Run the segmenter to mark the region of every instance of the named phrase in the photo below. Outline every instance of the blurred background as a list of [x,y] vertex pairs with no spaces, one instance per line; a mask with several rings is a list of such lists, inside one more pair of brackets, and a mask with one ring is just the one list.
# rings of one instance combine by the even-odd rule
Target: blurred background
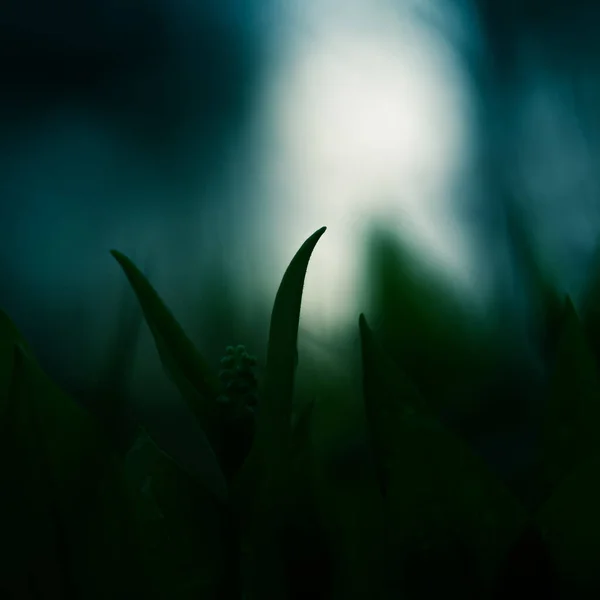
[[[493,302],[520,307],[521,295],[507,241],[505,202],[517,203],[534,238],[562,283],[577,297],[594,252],[599,227],[600,39],[596,34],[600,5],[592,0],[314,0],[292,1],[191,0],[78,0],[6,0],[0,9],[0,59],[3,65],[0,113],[0,305],[12,316],[53,378],[75,391],[95,381],[114,337],[118,319],[135,305],[123,275],[108,250],[118,248],[141,266],[191,336],[216,363],[225,344],[245,343],[259,356],[264,354],[270,309],[283,272],[298,247],[317,227],[329,227],[313,254],[306,282],[299,344],[331,358],[336,334],[356,327],[358,313],[365,308],[369,293],[363,274],[370,226],[384,221],[430,271],[453,288],[470,311],[483,311]],[[144,326],[135,359],[134,395],[148,399],[173,392],[160,371],[151,338]],[[246,324],[233,330],[224,307]]]

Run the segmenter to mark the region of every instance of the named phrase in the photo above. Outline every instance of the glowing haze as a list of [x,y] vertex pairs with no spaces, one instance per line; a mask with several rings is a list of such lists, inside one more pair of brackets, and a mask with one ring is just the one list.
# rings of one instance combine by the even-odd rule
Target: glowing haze
[[468,99],[458,66],[444,43],[417,25],[410,15],[400,14],[384,3],[352,4],[353,10],[335,11],[325,2],[311,4],[304,13],[289,14],[272,45],[278,48],[263,94],[255,130],[262,136],[260,168],[260,197],[267,198],[263,214],[270,215],[278,264],[269,263],[269,246],[263,244],[265,264],[272,264],[265,287],[271,293],[281,272],[302,239],[323,224],[329,226],[308,272],[303,316],[309,327],[318,324],[329,325],[356,318],[361,296],[356,276],[364,248],[365,227],[371,217],[379,216],[422,249],[452,277],[467,285],[471,268],[466,245],[451,214],[452,186],[464,165],[468,135]]
[[[438,269],[468,288],[473,270],[463,228],[453,214],[456,183],[463,177],[471,144],[469,92],[456,57],[438,32],[429,31],[407,10],[401,11],[382,0],[306,0],[278,5],[278,0],[264,0],[259,9],[247,2],[248,13],[227,11],[228,3],[170,2],[144,26],[136,12],[146,45],[124,31],[119,12],[104,4],[106,22],[94,37],[84,36],[75,24],[52,37],[50,29],[30,32],[20,42],[25,62],[14,67],[16,102],[22,109],[21,120],[6,119],[5,159],[0,166],[0,178],[6,200],[0,207],[0,266],[3,270],[2,305],[55,366],[69,373],[92,373],[103,358],[126,281],[107,251],[114,247],[151,269],[151,280],[184,326],[201,340],[200,316],[211,313],[203,306],[207,267],[229,281],[258,331],[257,304],[266,318],[285,267],[302,242],[320,226],[328,226],[308,269],[301,327],[320,337],[350,321],[355,329],[358,312],[366,309],[357,275],[361,270],[368,219],[378,216],[417,246]],[[95,60],[97,50],[109,59],[90,84],[75,85],[81,64]],[[139,365],[157,365],[158,358],[148,330],[144,329]],[[39,85],[49,96],[40,97],[28,80],[46,72]],[[105,73],[116,55],[124,57],[116,72]],[[55,63],[45,63],[47,43]]]

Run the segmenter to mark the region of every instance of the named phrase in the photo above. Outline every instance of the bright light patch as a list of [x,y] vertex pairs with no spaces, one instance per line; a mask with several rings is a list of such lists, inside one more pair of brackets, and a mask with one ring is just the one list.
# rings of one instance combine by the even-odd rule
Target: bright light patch
[[277,279],[300,242],[320,226],[327,225],[329,230],[319,243],[307,277],[303,314],[312,323],[330,324],[356,318],[360,302],[356,276],[362,258],[366,217],[381,215],[403,235],[420,244],[464,282],[467,275],[465,257],[467,251],[448,212],[449,188],[464,158],[466,99],[458,69],[439,42],[405,21],[392,17],[372,3],[367,13],[371,18],[343,20],[336,12],[328,19],[314,9],[305,23],[290,24],[287,47],[281,51],[265,94],[260,128],[265,136],[262,179],[267,206],[264,214],[272,215],[278,257],[270,280]]

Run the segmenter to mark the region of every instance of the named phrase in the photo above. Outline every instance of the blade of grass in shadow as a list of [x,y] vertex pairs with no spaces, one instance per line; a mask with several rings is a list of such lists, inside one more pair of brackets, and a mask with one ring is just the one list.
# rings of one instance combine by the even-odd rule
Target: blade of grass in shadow
[[[216,498],[223,502],[227,501],[227,487],[218,458],[221,453],[221,431],[219,425],[216,398],[220,391],[220,384],[217,376],[198,351],[147,279],[128,258],[116,251],[111,252],[122,267],[135,293],[155,341],[164,368],[177,387],[198,421],[199,426],[197,436],[204,449],[195,466],[196,472],[200,474],[207,489],[211,491]],[[175,451],[175,440],[172,440],[171,449]]]
[[359,318],[359,325],[362,347],[364,400],[366,417],[376,461],[378,480],[382,494],[385,498],[389,489],[394,460],[398,458],[396,454],[401,448],[397,442],[398,420],[405,414],[427,414],[428,410],[419,392],[404,374],[397,375],[398,370],[389,358],[378,346],[363,314]]
[[216,400],[220,391],[218,379],[209,364],[205,361],[150,283],[128,257],[113,249],[111,253],[121,266],[137,297],[156,344],[165,371],[178,388],[192,411],[196,415],[218,454],[218,436],[216,424]]
[[[362,350],[364,399],[366,416],[377,466],[379,483],[384,497],[388,534],[388,553],[395,560],[404,560],[409,549],[425,544],[441,544],[441,549],[452,539],[474,551],[471,556],[478,559],[472,573],[479,571],[488,582],[492,580],[502,555],[518,534],[525,520],[525,511],[505,487],[489,470],[481,458],[474,454],[464,441],[441,425],[424,404],[418,392],[393,365],[373,335],[362,313],[359,319]],[[405,586],[408,580],[393,582],[394,586]],[[401,571],[395,566],[391,570],[396,578]],[[404,576],[410,579],[411,575],[407,570]]]
[[292,404],[294,388],[294,377],[297,359],[297,342],[303,287],[307,268],[312,253],[318,241],[327,228],[322,227],[307,239],[291,261],[284,275],[276,296],[272,312],[264,380],[260,396],[255,440],[248,461],[259,460],[262,482],[266,490],[270,490],[285,472],[289,455],[292,425]]
[[[315,491],[313,432],[315,405],[316,399],[304,399],[295,410],[291,438],[291,479],[292,487],[290,491],[291,502],[288,506],[289,518],[279,541],[285,567],[287,581],[292,582],[290,586],[290,600],[298,600],[310,597],[315,600],[328,600],[332,597],[334,569],[335,562],[332,548],[320,512]],[[310,572],[310,577],[305,576]]]
[[[598,473],[600,473],[600,454],[596,454],[582,461],[566,476],[536,513],[535,520],[541,532],[561,575],[569,584],[569,591],[578,587],[584,588],[592,582],[597,590],[600,584],[598,565],[600,558],[600,520],[598,516],[598,506],[600,506],[600,487],[598,483]],[[571,593],[569,597],[587,597]]]
[[13,322],[4,311],[0,308],[0,423],[8,404],[8,394],[12,380],[14,365],[14,350],[17,345],[29,358],[34,359],[29,347],[26,342],[22,338],[17,328]]
[[4,582],[24,577],[36,597],[92,598],[109,597],[130,597],[134,589],[143,584],[137,561],[137,542],[130,526],[130,507],[119,464],[100,428],[89,414],[54,385],[33,360],[15,344],[12,379],[1,429],[3,488],[1,513],[3,517],[3,557],[11,557],[11,573],[0,572],[0,580]]
[[453,282],[435,272],[427,262],[388,226],[376,223],[367,239],[366,251],[367,261],[364,277],[369,294],[368,309],[383,346],[393,360],[419,388],[432,408],[463,418],[480,410],[480,397],[476,392],[494,366],[495,349],[490,342],[487,324],[482,315],[472,310]]
[[138,534],[143,541],[143,556],[144,564],[157,598],[169,597],[186,598],[198,597],[217,598],[217,592],[225,575],[225,554],[231,541],[227,535],[227,526],[223,502],[215,502],[215,497],[207,492],[204,482],[190,466],[183,464],[159,448],[143,429],[126,457],[125,466],[127,477],[136,505],[136,523]]
[[600,385],[596,363],[581,323],[570,298],[567,296],[564,306],[564,317],[562,326],[558,333],[556,348],[556,354],[550,381],[549,397],[546,405],[542,431],[543,465],[548,485],[555,486],[581,461],[600,450],[598,435],[600,428]]
[[[21,373],[21,362],[16,349],[12,346],[10,383],[6,391],[0,441],[0,452],[3,477],[3,492],[0,498],[3,561],[0,570],[2,596],[20,597],[16,594],[32,595],[40,588],[58,597],[72,598],[74,594],[69,555],[65,550],[63,531],[59,528],[57,520],[48,509],[48,494],[43,483],[44,475],[38,464],[35,454],[31,452],[32,442],[29,432],[24,430],[29,425],[24,406],[16,406],[14,401],[15,393]],[[35,555],[31,550],[32,546],[36,548]]]
[[289,504],[289,487],[291,471],[292,409],[295,371],[297,359],[297,342],[303,286],[310,257],[318,241],[327,228],[322,227],[307,239],[290,262],[278,290],[272,311],[264,382],[260,393],[255,437],[249,456],[234,483],[233,495],[242,521],[247,527],[249,550],[247,560],[251,566],[247,572],[251,573],[250,587],[252,598],[283,600],[289,597],[293,583],[286,581],[286,568],[279,546],[279,540],[286,526],[286,508]]

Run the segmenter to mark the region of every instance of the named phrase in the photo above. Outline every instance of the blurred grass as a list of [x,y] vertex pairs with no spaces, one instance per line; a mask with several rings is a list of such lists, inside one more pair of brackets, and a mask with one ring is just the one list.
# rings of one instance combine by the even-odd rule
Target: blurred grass
[[[104,598],[126,596],[139,582],[148,598],[240,598],[240,576],[265,592],[248,598],[283,597],[281,588],[266,580],[284,578],[289,598],[392,598],[402,590],[416,599],[446,593],[476,598],[493,597],[494,589],[517,590],[523,562],[548,553],[551,575],[532,575],[534,585],[543,586],[540,577],[560,577],[561,589],[582,591],[600,585],[594,566],[599,559],[596,499],[599,426],[597,268],[579,310],[562,294],[515,212],[508,218],[514,259],[520,266],[519,282],[530,304],[527,348],[517,312],[494,306],[485,314],[472,312],[447,282],[437,279],[390,230],[375,228],[365,248],[369,265],[364,275],[371,294],[358,327],[324,343],[298,325],[300,286],[284,320],[292,327],[277,343],[278,325],[267,346],[265,311],[256,318],[215,269],[198,301],[197,321],[185,329],[199,332],[187,338],[126,257],[116,255],[138,293],[165,362],[184,397],[189,391],[181,375],[200,391],[226,345],[243,343],[261,362],[258,374],[261,392],[271,389],[266,422],[273,441],[261,443],[273,474],[287,468],[288,496],[283,505],[270,504],[253,537],[267,536],[266,517],[285,507],[281,528],[269,532],[270,545],[262,563],[248,562],[249,540],[241,534],[231,511],[206,490],[199,429],[167,426],[172,409],[167,398],[158,404],[149,429],[163,432],[151,437],[132,423],[125,438],[116,433],[134,403],[130,382],[142,316],[124,301],[101,381],[91,382],[98,423],[45,379],[12,322],[3,315],[0,342],[0,417],[4,432],[5,484],[15,491],[4,498],[4,527],[13,526],[1,544],[13,556],[3,572],[4,589],[15,598],[29,598],[40,585],[47,586],[47,597]],[[64,497],[36,487],[66,473]],[[90,546],[72,558],[66,557],[86,536]],[[290,462],[282,461],[288,438],[292,441]],[[269,366],[284,382],[268,383]],[[193,419],[193,410],[180,405],[184,421]],[[205,359],[185,363],[198,347]],[[39,555],[31,555],[30,540],[38,540]],[[251,500],[242,486],[238,503]]]

